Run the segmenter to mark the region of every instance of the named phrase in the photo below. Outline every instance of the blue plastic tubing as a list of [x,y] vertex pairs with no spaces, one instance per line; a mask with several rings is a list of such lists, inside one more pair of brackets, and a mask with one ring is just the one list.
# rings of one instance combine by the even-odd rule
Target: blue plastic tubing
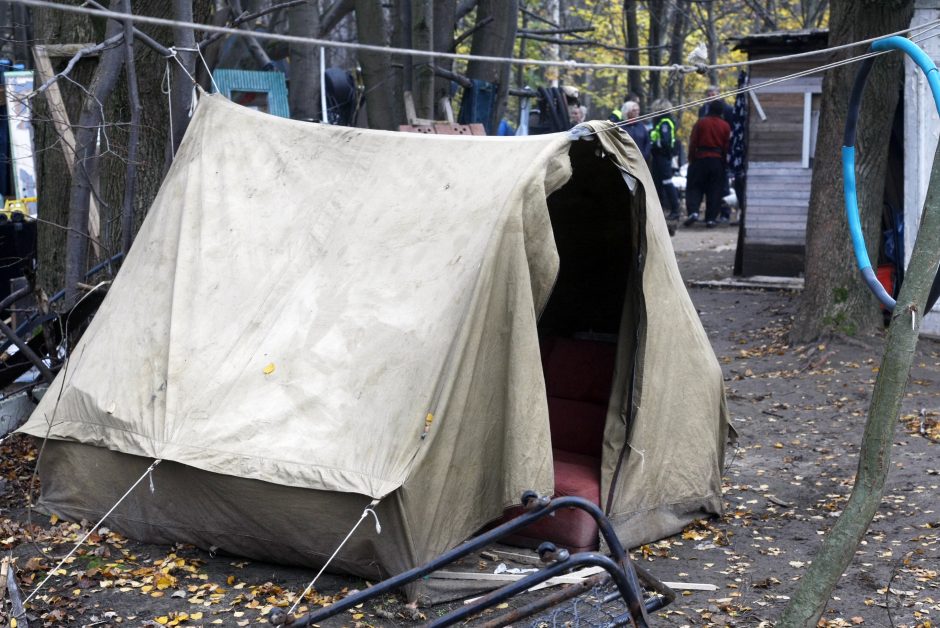
[[[846,121],[846,142],[842,149],[842,156],[846,213],[857,264],[868,286],[884,305],[890,309],[895,308],[896,302],[885,290],[877,278],[872,268],[861,227],[857,198],[855,171],[855,125],[857,121],[860,105],[860,91],[862,83],[857,83]],[[940,72],[935,64],[926,53],[911,40],[900,36],[893,36],[877,40],[871,44],[871,51],[900,50],[909,56],[923,71],[930,87],[939,114],[940,112]],[[861,67],[857,79],[863,82],[871,66],[870,61]]]

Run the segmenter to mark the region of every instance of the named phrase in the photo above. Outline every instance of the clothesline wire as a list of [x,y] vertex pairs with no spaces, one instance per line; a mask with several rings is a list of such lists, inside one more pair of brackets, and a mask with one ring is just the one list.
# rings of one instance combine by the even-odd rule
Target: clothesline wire
[[940,18],[923,24],[875,37],[817,50],[771,58],[712,65],[682,65],[678,64],[662,66],[591,63],[463,54],[373,45],[354,42],[342,42],[325,39],[245,30],[237,28],[125,13],[92,8],[81,5],[65,5],[47,0],[10,0],[21,5],[142,23],[179,28],[191,28],[195,31],[254,37],[267,40],[335,48],[358,50],[385,54],[458,60],[470,60],[518,65],[563,67],[570,69],[598,69],[631,70],[688,73],[772,63],[784,60],[826,54],[849,48],[868,44],[882,37],[912,33],[940,25]]
[[[703,105],[716,100],[720,100],[761,89],[777,84],[853,63],[869,58],[886,54],[892,51],[870,51],[865,53],[820,66],[816,66],[802,71],[733,89],[721,93],[714,96],[702,98],[641,115],[635,118],[618,122],[611,126],[606,128],[584,133],[579,133],[579,136],[588,136],[621,128],[628,125],[649,120],[653,120],[667,114]],[[936,29],[936,26],[932,26],[911,39],[916,43],[940,36],[940,31],[926,36],[925,33]]]

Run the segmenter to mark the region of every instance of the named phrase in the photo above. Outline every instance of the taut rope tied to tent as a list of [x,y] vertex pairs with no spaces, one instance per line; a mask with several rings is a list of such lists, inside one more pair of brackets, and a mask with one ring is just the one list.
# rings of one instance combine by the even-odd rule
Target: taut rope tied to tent
[[156,459],[130,487],[101,518],[78,542],[60,561],[57,565],[48,572],[46,576],[40,583],[26,598],[23,602],[24,605],[32,599],[80,547],[102,524],[145,478],[150,478],[150,492],[154,493],[154,488],[151,474],[154,468],[162,462],[162,459]]
[[375,520],[377,534],[381,534],[381,525],[378,517],[374,509],[379,503],[381,499],[373,499],[363,511],[360,517],[352,527],[346,536],[341,542],[319,571],[296,600],[287,612],[287,615],[291,615],[296,608],[313,587],[317,580],[322,575],[333,560],[338,554],[354,533],[359,526],[367,517],[371,513]]

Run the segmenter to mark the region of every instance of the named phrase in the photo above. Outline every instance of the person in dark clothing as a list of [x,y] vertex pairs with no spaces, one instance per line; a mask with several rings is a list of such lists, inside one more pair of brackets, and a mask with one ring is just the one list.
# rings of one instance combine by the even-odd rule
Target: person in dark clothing
[[[663,209],[668,212],[667,220],[679,220],[679,202],[678,193],[672,181],[673,173],[672,161],[676,151],[676,123],[668,113],[657,117],[650,132],[651,148],[651,172],[659,199]],[[663,111],[673,108],[669,100],[661,99],[653,102],[652,107],[654,111]]]
[[631,136],[643,156],[644,160],[649,161],[651,155],[652,147],[649,131],[643,123],[635,121],[640,113],[640,107],[638,103],[634,101],[627,101],[623,104],[622,113],[625,123],[620,126]]
[[711,228],[716,226],[720,211],[723,191],[727,182],[725,166],[730,146],[731,129],[729,124],[722,119],[722,101],[711,101],[706,117],[697,121],[692,130],[689,145],[689,162],[686,193],[686,200],[688,217],[684,223],[687,228],[699,220],[699,207],[704,195],[706,202],[706,227]]
[[[722,108],[719,116],[730,125],[733,122],[734,108],[723,99],[718,100],[705,103],[698,109],[698,118],[700,119],[707,116],[709,107],[713,102],[719,102]],[[705,98],[716,98],[720,93],[719,87],[711,85],[706,89]]]
[[[734,112],[734,107],[722,99],[706,103],[701,106],[698,111],[698,118],[700,119],[706,116],[708,108],[713,102],[720,102],[722,107],[721,118],[731,126],[733,126]],[[730,222],[730,208],[723,200],[718,221],[724,223]],[[706,98],[715,98],[719,96],[721,90],[715,85],[710,85],[707,89],[705,94]],[[730,194],[730,183],[725,179],[722,194],[722,198]]]

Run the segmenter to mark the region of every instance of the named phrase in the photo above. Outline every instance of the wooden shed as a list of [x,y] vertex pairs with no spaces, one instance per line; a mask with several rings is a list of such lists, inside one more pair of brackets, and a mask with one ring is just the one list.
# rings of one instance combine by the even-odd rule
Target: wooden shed
[[[940,135],[940,119],[928,85],[923,73],[910,59],[905,59],[905,79],[903,95],[903,204],[904,208],[903,251],[905,263],[909,262],[920,225],[921,211],[924,205],[931,170]],[[940,0],[916,0],[911,27],[924,27],[940,19]],[[922,334],[940,338],[940,303],[924,316],[920,330]],[[918,43],[934,61],[940,59],[940,38],[930,36]]]
[[[748,132],[748,168],[743,236],[741,273],[746,276],[759,275],[796,276],[803,273],[806,225],[822,86],[822,74],[797,78],[751,91]],[[733,39],[734,49],[746,51],[751,61],[825,48],[829,37],[826,30],[805,30],[755,34]],[[750,84],[756,85],[817,66],[826,61],[822,55],[750,66]]]

